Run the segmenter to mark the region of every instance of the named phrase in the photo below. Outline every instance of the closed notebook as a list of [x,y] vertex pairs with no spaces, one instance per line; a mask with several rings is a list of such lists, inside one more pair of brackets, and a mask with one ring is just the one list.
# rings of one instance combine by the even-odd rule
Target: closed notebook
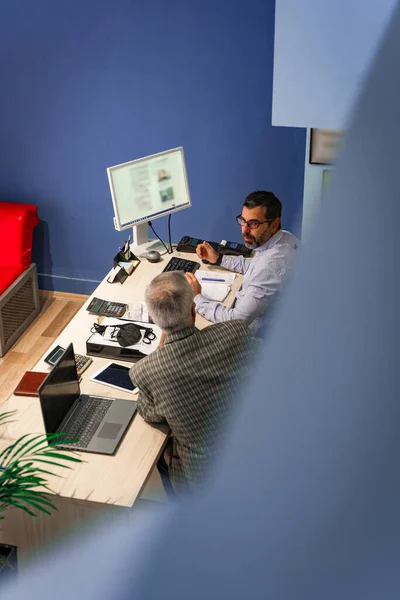
[[27,371],[22,378],[17,386],[14,391],[14,395],[27,396],[38,396],[38,389],[42,382],[47,377],[48,373],[42,372]]

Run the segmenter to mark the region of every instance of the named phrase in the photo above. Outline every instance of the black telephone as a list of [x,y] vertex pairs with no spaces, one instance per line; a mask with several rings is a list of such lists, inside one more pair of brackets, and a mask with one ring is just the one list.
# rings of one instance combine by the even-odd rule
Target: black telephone
[[233,242],[229,242],[223,239],[218,246],[218,252],[223,255],[227,254],[228,255],[239,255],[249,257],[252,255],[252,249],[247,248],[244,244]]
[[116,302],[103,300],[98,298],[94,297],[89,304],[87,308],[88,312],[101,316],[115,317],[119,318],[123,316],[126,311],[127,305],[123,303]]
[[[207,241],[214,250],[224,255],[241,255],[246,257],[250,257],[252,253],[252,250],[248,248],[243,244],[223,240],[219,243]],[[193,238],[185,235],[179,242],[177,246],[177,251],[192,253],[196,253],[196,246],[204,241],[198,238]]]
[[[204,241],[203,239],[195,238],[187,236],[183,236],[178,243],[177,247],[177,251],[179,252],[196,253],[196,247]],[[208,242],[214,250],[218,251],[218,243],[214,242]]]

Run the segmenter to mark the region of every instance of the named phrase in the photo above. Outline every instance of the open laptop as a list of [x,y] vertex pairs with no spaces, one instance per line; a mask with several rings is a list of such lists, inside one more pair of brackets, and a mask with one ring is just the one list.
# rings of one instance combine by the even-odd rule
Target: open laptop
[[45,427],[47,433],[64,433],[66,440],[78,440],[73,443],[62,444],[65,447],[96,453],[113,454],[116,450],[136,411],[137,402],[133,401],[81,394],[76,367],[73,345],[70,344],[41,385],[38,391]]

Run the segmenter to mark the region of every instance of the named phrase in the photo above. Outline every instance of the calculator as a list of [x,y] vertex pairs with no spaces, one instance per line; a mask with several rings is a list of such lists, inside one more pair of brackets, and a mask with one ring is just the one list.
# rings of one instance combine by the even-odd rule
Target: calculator
[[87,308],[88,311],[97,315],[102,316],[115,317],[119,318],[123,316],[127,308],[127,304],[123,303],[116,302],[103,300],[98,298],[94,297],[89,304]]
[[[75,353],[75,359],[78,376],[80,376],[89,366],[93,361],[90,357],[83,355]],[[46,363],[51,364],[49,365],[54,366],[58,360],[63,354],[65,350],[62,346],[57,345],[44,359]]]
[[93,359],[85,355],[77,354],[75,352],[75,357],[76,365],[78,376],[82,376],[81,375],[89,366],[93,361]]

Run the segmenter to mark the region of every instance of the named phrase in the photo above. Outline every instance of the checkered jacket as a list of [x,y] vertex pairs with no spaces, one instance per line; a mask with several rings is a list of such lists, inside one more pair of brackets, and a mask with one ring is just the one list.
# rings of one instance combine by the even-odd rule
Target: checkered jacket
[[166,336],[164,346],[131,367],[130,372],[132,380],[139,388],[138,411],[148,423],[168,423],[173,435],[172,459],[169,468],[169,476],[176,491],[183,494],[201,483],[215,452],[215,446],[221,436],[221,428],[225,425],[234,401],[238,395],[255,342],[243,321],[235,320],[217,324],[198,330],[194,325]]

